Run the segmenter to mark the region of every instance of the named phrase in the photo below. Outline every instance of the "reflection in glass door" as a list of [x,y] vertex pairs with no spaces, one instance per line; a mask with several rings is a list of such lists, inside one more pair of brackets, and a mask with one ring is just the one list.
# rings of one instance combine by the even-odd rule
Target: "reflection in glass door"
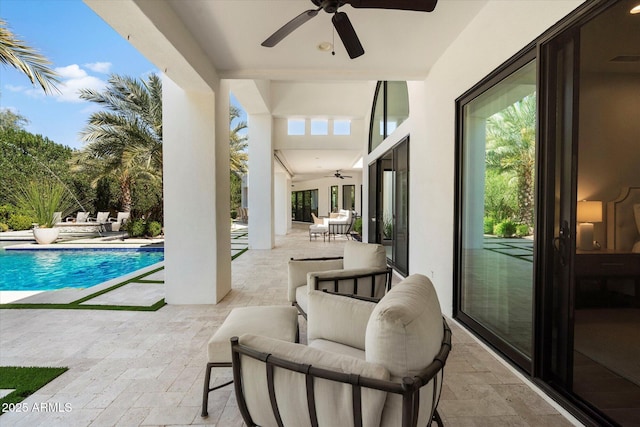
[[[576,395],[620,425],[639,425],[640,415],[640,242],[640,90],[640,16],[628,13],[639,1],[624,0],[616,3],[581,27],[579,33],[579,118],[577,128],[578,155],[576,182],[576,223],[577,247],[574,260],[573,343],[572,390]],[[606,40],[606,54],[601,48]]]
[[409,271],[409,141],[407,137],[391,149],[370,166],[369,173],[370,184],[369,207],[370,217],[369,232],[369,241],[381,243],[385,248],[389,264],[401,274],[407,275]]
[[469,102],[462,101],[463,142],[459,149],[461,172],[459,208],[461,217],[461,232],[458,257],[459,317],[482,334],[525,368],[530,364],[532,348],[532,314],[534,243],[534,207],[536,152],[536,63],[531,54],[506,73],[502,80],[482,92],[469,97]]

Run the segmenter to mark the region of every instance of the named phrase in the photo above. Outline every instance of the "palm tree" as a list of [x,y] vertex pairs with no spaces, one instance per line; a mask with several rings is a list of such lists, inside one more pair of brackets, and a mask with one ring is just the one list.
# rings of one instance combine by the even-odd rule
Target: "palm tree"
[[74,161],[76,169],[85,170],[91,173],[95,183],[102,178],[108,177],[117,179],[120,188],[121,206],[122,211],[130,211],[132,206],[131,190],[136,180],[147,180],[162,185],[162,88],[161,79],[152,73],[145,82],[126,76],[112,75],[103,93],[88,89],[80,90],[80,98],[99,104],[105,109],[92,114],[80,136],[88,144],[76,154]]
[[19,39],[8,29],[6,21],[0,19],[0,63],[13,67],[24,73],[30,80],[32,84],[38,83],[46,94],[51,94],[54,90],[58,91],[55,84],[60,82],[57,73],[48,66],[52,63],[42,55]]
[[487,146],[486,155],[487,166],[496,168],[504,172],[512,173],[516,182],[518,206],[518,216],[517,220],[524,224],[533,225],[535,152],[536,114],[536,97],[534,93],[511,105],[487,120],[486,133]]
[[247,124],[246,121],[237,121],[234,126],[233,122],[240,117],[241,112],[238,107],[231,105],[230,108],[230,162],[231,172],[240,175],[247,171],[246,162],[247,164],[248,157],[246,150],[248,142],[248,138],[246,134],[240,134],[241,131],[247,128]]

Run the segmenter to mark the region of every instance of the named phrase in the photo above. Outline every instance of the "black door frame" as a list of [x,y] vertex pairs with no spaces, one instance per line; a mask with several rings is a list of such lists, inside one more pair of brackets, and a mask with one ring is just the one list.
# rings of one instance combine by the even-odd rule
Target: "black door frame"
[[[453,317],[465,324],[482,340],[488,343],[555,400],[559,402],[573,415],[587,425],[615,425],[572,393],[570,372],[572,360],[569,347],[572,341],[572,276],[575,248],[575,238],[570,231],[562,247],[567,280],[563,303],[566,316],[566,323],[560,343],[565,340],[566,347],[557,355],[558,348],[553,348],[553,321],[554,308],[553,292],[554,270],[558,264],[560,255],[555,248],[559,243],[559,215],[556,209],[556,163],[560,162],[556,140],[557,125],[553,108],[558,102],[558,95],[548,90],[556,85],[554,72],[557,65],[553,57],[558,51],[558,45],[569,40],[576,41],[578,29],[601,12],[618,2],[618,0],[588,0],[548,30],[456,100],[456,144],[455,195]],[[485,328],[460,311],[461,291],[460,283],[462,224],[461,217],[462,195],[462,157],[460,141],[463,135],[461,101],[477,95],[479,88],[494,84],[503,78],[505,70],[521,60],[531,54],[538,62],[538,101],[536,170],[537,178],[534,260],[533,337],[532,360],[528,361]],[[572,173],[570,189],[565,196],[572,200],[571,207],[565,208],[562,217],[568,219],[567,230],[575,230],[576,167],[568,165]],[[577,92],[571,95],[575,109],[570,119],[573,123],[570,135],[571,145],[570,149],[565,148],[564,155],[571,156],[571,164],[575,164],[577,153],[574,146],[577,136]],[[551,363],[554,356],[561,365],[560,369]],[[574,52],[573,57],[574,65],[579,56]]]

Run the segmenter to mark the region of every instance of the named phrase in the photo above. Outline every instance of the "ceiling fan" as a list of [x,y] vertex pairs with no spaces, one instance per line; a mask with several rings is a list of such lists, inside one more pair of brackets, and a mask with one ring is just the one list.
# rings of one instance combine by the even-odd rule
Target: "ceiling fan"
[[340,170],[336,170],[336,171],[333,175],[327,176],[324,177],[335,177],[340,179],[351,178],[352,178],[352,176],[342,175],[340,172]]
[[345,48],[351,59],[356,58],[364,54],[364,50],[350,21],[346,13],[337,10],[346,4],[350,4],[353,8],[364,8],[387,9],[429,12],[434,10],[438,0],[311,0],[318,8],[305,11],[288,22],[269,37],[262,44],[262,46],[269,47],[273,47],[299,27],[317,15],[320,10],[333,14],[332,21],[335,28],[345,47]]

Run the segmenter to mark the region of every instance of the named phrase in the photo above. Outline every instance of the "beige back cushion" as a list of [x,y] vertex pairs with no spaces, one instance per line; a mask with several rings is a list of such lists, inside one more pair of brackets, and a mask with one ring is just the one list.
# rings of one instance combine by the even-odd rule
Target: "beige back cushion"
[[379,244],[371,244],[352,241],[348,241],[345,245],[344,250],[344,269],[369,268],[378,268],[382,269],[386,267],[386,253],[383,246]]
[[374,303],[331,294],[319,291],[311,291],[308,295],[307,337],[309,344],[317,339],[323,339],[333,341],[362,350],[365,350],[365,335],[368,322],[375,305]]
[[[353,357],[336,354],[297,344],[247,334],[240,337],[239,343],[260,351],[295,362],[388,381],[389,374],[384,368]],[[310,426],[306,393],[305,375],[275,367],[274,375],[275,393],[278,406],[284,425],[297,427]],[[315,378],[314,385],[316,409],[319,426],[343,426],[348,427],[353,425],[352,394],[351,385]],[[243,390],[248,409],[254,422],[258,425],[265,427],[277,426],[270,403],[265,366],[263,362],[244,356],[241,359]],[[362,388],[362,401],[363,426],[379,426],[386,395],[384,392]]]
[[[374,309],[367,325],[365,342],[366,360],[386,367],[391,374],[392,380],[399,381],[404,377],[414,376],[431,363],[441,347],[444,332],[441,309],[436,292],[429,278],[422,275],[415,274],[408,277],[390,290]],[[399,395],[390,395],[385,404],[382,426],[400,426],[402,402]],[[419,425],[425,425],[432,409],[433,383],[421,388]],[[439,394],[440,385],[438,383],[435,392]]]
[[343,268],[343,259],[329,260],[302,260],[290,260],[288,263],[288,300],[292,302],[296,301],[296,288],[307,284],[307,273],[315,271],[321,271],[339,269]]

